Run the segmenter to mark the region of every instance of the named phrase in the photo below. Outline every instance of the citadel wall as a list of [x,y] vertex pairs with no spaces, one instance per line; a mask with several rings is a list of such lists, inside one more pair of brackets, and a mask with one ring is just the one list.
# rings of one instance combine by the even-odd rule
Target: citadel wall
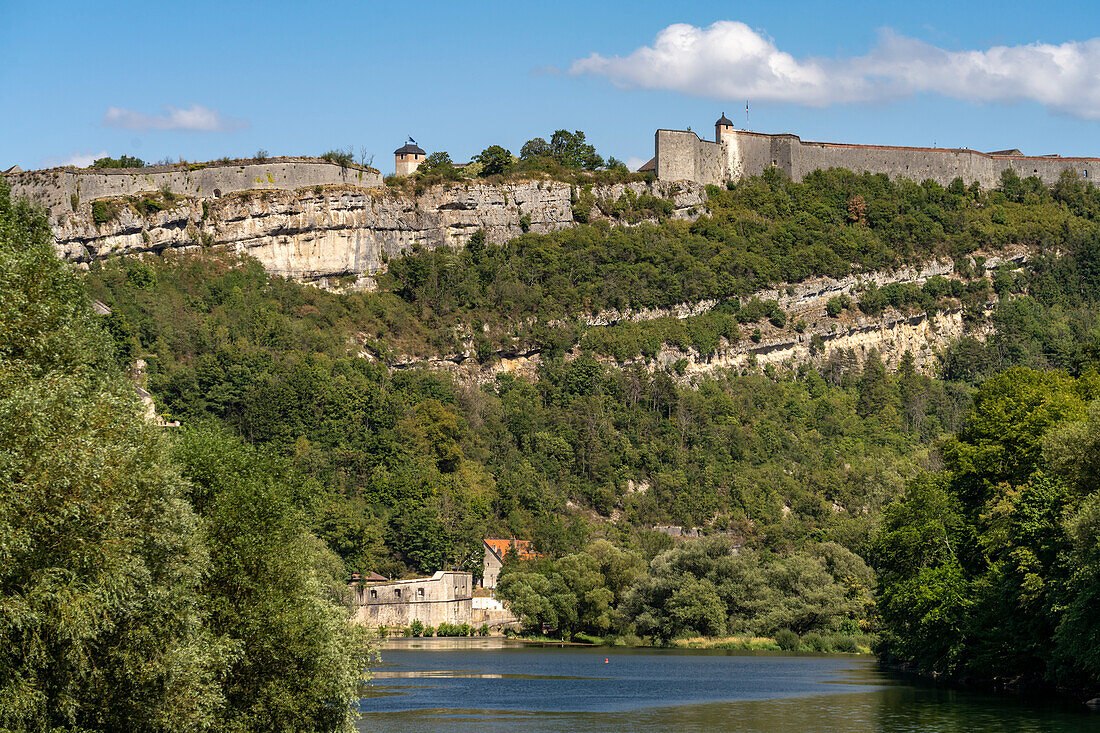
[[[655,138],[656,173],[660,181],[682,180],[707,185],[759,174],[769,168],[776,168],[796,182],[815,170],[837,167],[858,172],[882,173],[894,178],[908,178],[919,182],[928,178],[945,186],[956,178],[988,188],[998,185],[1003,170],[1012,169],[1021,177],[1036,176],[1048,185],[1055,183],[1066,169],[1085,179],[1100,173],[1099,158],[994,154],[965,149],[862,145],[803,141],[794,134],[767,134],[745,131],[734,131],[723,134],[721,143],[703,140],[691,131],[659,130]],[[718,158],[717,168],[714,163],[715,150]]]
[[229,193],[251,190],[293,190],[319,185],[349,185],[366,188],[380,187],[383,183],[381,173],[373,169],[354,165],[344,166],[323,159],[303,158],[274,158],[263,161],[243,161],[236,163],[183,164],[167,166],[155,166],[139,169],[93,169],[59,168],[6,175],[14,197],[25,197],[48,208],[51,215],[56,216],[73,210],[73,194],[80,204],[107,197],[132,195],[157,191],[166,186],[174,193],[199,198],[216,198]]
[[407,627],[416,619],[426,625],[437,626],[441,623],[457,624],[472,623],[474,619],[472,606],[473,588],[473,576],[468,572],[440,571],[428,578],[363,584],[353,586],[355,613],[353,619],[355,623],[366,626]]

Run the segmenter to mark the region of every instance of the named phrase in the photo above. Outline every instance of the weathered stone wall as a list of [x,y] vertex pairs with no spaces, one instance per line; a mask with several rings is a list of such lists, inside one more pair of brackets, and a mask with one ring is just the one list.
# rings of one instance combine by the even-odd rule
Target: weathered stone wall
[[356,624],[373,627],[384,626],[388,628],[409,626],[415,619],[426,625],[437,626],[441,623],[460,624],[473,622],[472,606],[473,578],[468,572],[439,571],[429,578],[377,583],[357,584],[353,586],[353,603],[357,607],[353,619]]
[[657,179],[664,181],[695,181],[705,185],[706,182],[700,180],[698,165],[700,141],[696,133],[685,131],[659,130],[655,133],[655,160]]
[[382,186],[382,175],[376,170],[353,165],[343,166],[321,159],[299,158],[275,158],[264,161],[245,161],[229,164],[215,163],[192,165],[153,166],[141,169],[88,169],[66,168],[24,172],[6,177],[12,188],[13,196],[27,198],[48,208],[53,217],[72,211],[72,194],[76,195],[79,202],[77,212],[90,211],[90,202],[96,199],[158,191],[166,186],[175,194],[203,198],[215,198],[235,192],[251,190],[292,190],[319,185],[351,185],[367,188]]
[[[986,189],[999,185],[1002,170],[1011,169],[1022,177],[1037,176],[1046,184],[1053,184],[1066,169],[1083,178],[1095,177],[1100,171],[1100,158],[1074,158],[994,155],[966,149],[855,145],[804,141],[792,134],[766,134],[737,130],[724,136],[721,144],[699,139],[695,132],[660,130],[655,138],[658,180],[692,181],[704,185],[760,174],[768,168],[777,168],[794,180],[801,180],[812,171],[836,167],[860,172],[883,173],[893,178],[907,178],[917,181],[931,179],[945,186],[958,177],[968,184],[976,181]],[[711,149],[720,148],[717,168],[711,162]]]

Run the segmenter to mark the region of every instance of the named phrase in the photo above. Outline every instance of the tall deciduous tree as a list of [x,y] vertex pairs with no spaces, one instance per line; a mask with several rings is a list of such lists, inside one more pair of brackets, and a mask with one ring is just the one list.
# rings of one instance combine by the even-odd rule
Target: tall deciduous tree
[[199,585],[209,567],[196,517],[184,499],[186,484],[169,459],[164,437],[138,417],[139,404],[115,365],[109,342],[71,270],[55,257],[46,216],[23,202],[12,204],[6,185],[0,180],[0,633],[0,728],[35,731],[63,728],[184,731],[210,729],[222,699],[216,683],[229,649],[205,629]]

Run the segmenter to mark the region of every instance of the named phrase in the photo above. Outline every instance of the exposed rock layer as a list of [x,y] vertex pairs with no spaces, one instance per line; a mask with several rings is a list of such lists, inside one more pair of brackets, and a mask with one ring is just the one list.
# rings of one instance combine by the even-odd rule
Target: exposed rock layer
[[[270,272],[309,281],[340,275],[370,275],[384,269],[386,260],[412,247],[460,246],[481,228],[491,242],[501,243],[528,231],[542,233],[574,226],[573,200],[578,192],[568,184],[551,181],[525,181],[505,184],[471,183],[437,185],[412,198],[394,189],[320,185],[291,191],[244,191],[217,198],[180,198],[174,207],[146,217],[123,205],[114,220],[96,225],[89,210],[61,215],[53,226],[61,255],[81,263],[115,254],[148,252],[204,246],[230,247],[258,258]],[[670,199],[675,203],[674,217],[691,218],[703,209],[704,197],[701,188],[666,184],[629,183],[597,187],[591,192],[598,199],[616,200],[627,191]]]

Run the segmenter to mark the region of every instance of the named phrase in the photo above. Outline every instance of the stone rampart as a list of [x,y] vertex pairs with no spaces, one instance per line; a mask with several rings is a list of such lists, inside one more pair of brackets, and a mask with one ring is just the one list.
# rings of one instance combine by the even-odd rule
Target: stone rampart
[[323,159],[307,158],[274,158],[261,161],[252,160],[227,163],[183,164],[132,169],[94,169],[60,168],[7,175],[14,197],[24,197],[48,208],[52,217],[74,211],[73,202],[82,203],[113,196],[129,196],[169,188],[173,193],[200,198],[216,198],[230,193],[251,190],[293,190],[319,185],[349,185],[366,188],[382,186],[382,174],[374,169],[353,165],[343,166]]
[[703,140],[691,131],[658,130],[655,139],[656,174],[661,181],[689,181],[703,185],[720,183],[762,173],[769,168],[776,168],[797,182],[816,169],[843,168],[858,172],[882,173],[894,178],[906,178],[916,181],[931,179],[945,186],[958,177],[968,184],[975,182],[985,188],[997,187],[1003,170],[1011,169],[1021,177],[1035,176],[1048,185],[1055,183],[1065,170],[1086,180],[1100,172],[1100,158],[1020,155],[982,152],[969,149],[864,145],[803,141],[794,134],[767,134],[745,131],[733,131],[724,135],[721,143]]
[[371,627],[404,628],[416,620],[426,625],[437,626],[441,623],[458,624],[473,623],[472,599],[473,595],[473,576],[468,572],[439,571],[429,578],[374,583],[356,584],[352,587],[355,608],[354,623]]

